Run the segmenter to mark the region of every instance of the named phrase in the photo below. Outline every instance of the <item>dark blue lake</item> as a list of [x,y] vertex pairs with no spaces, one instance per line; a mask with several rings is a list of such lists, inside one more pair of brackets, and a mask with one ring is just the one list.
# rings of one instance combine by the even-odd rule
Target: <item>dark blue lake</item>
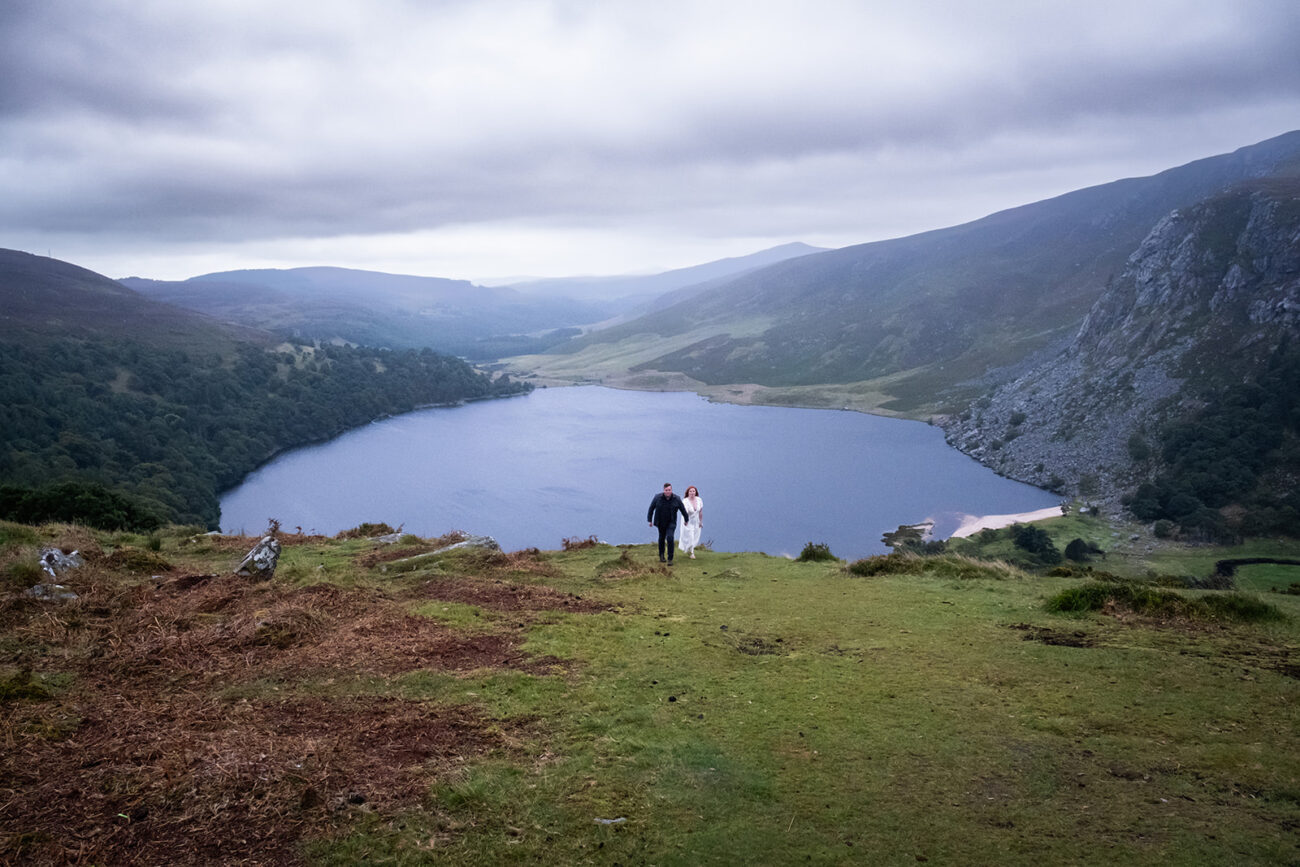
[[694,394],[623,391],[596,387],[540,389],[525,397],[424,410],[377,422],[322,444],[285,453],[222,497],[222,529],[260,533],[273,517],[285,526],[331,535],[364,522],[385,522],[422,536],[437,536],[453,529],[494,536],[504,549],[559,548],[563,538],[595,536],[610,543],[654,542],[644,517],[651,499],[668,480],[679,494],[694,483],[705,501],[703,538],[719,550],[797,555],[806,542],[825,542],[843,559],[886,551],[880,536],[900,524],[934,520],[938,538],[951,534],[965,516],[1024,512],[1056,505],[1057,495],[1003,478],[947,445],[939,429],[922,423],[849,412],[713,404]]

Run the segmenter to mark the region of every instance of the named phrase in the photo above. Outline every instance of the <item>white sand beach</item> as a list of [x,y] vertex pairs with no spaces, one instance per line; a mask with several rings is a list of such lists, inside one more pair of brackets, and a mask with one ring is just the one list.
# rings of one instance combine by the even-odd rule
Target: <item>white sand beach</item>
[[1059,505],[1034,511],[1016,514],[977,516],[963,516],[962,522],[956,531],[952,533],[951,538],[963,538],[971,535],[983,529],[999,529],[1013,524],[1037,521],[1055,517],[1061,517],[1062,513]]

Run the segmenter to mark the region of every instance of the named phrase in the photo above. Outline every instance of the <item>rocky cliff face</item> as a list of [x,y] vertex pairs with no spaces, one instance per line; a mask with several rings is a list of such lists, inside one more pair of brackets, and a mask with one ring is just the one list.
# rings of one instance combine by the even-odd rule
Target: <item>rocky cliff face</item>
[[1124,271],[1107,286],[1064,351],[1000,387],[965,412],[943,422],[948,442],[1003,474],[1072,495],[1114,505],[1123,492],[1155,471],[1155,436],[1164,424],[1191,412],[1207,388],[1230,387],[1248,380],[1286,342],[1300,336],[1300,179],[1277,179],[1242,186],[1162,218],[1128,259]]

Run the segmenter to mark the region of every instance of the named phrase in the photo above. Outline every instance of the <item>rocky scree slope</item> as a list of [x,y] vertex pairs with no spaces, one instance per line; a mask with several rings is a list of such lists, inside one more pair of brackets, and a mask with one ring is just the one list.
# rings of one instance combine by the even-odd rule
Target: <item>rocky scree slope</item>
[[1247,183],[1188,208],[1173,211],[1155,225],[1088,313],[1073,340],[1061,353],[1002,386],[963,413],[942,421],[949,443],[1007,476],[1114,506],[1123,492],[1161,469],[1157,439],[1163,426],[1197,412],[1207,391],[1241,388],[1300,335],[1300,176]]

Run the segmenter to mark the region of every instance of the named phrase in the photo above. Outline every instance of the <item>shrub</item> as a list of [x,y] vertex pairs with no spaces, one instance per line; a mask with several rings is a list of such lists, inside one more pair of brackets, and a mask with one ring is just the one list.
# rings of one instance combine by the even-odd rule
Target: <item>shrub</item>
[[19,523],[36,524],[52,522],[77,523],[104,530],[132,530],[151,531],[163,526],[163,518],[144,502],[97,483],[66,482],[37,489],[30,489],[7,485],[0,487],[0,517]]
[[1153,532],[1156,538],[1165,539],[1172,537],[1174,533],[1175,526],[1172,521],[1165,519],[1161,519],[1156,521],[1153,527]]
[[367,522],[350,529],[339,532],[335,538],[340,539],[361,539],[393,534],[400,531],[400,527],[395,529],[386,523],[371,523]]
[[799,556],[795,559],[800,562],[823,561],[829,561],[837,559],[830,550],[828,544],[824,543],[816,543],[808,542],[804,547]]
[[872,577],[880,575],[926,575],[935,577],[966,580],[983,579],[1000,580],[1024,575],[1013,567],[1001,561],[985,561],[961,555],[923,556],[908,552],[899,552],[886,555],[879,555],[854,561],[846,567],[849,573],[864,577]]
[[1089,546],[1082,538],[1074,538],[1065,548],[1064,554],[1067,559],[1077,562],[1087,562],[1089,559]]
[[1127,450],[1132,460],[1136,462],[1141,462],[1147,460],[1151,455],[1151,449],[1147,442],[1139,434],[1135,433],[1130,436],[1127,442]]
[[1062,591],[1047,601],[1047,610],[1058,613],[1080,613],[1101,610],[1110,603],[1137,613],[1152,616],[1172,616],[1202,619],[1224,619],[1248,622],[1283,620],[1287,617],[1273,605],[1253,597],[1237,593],[1208,595],[1199,599],[1189,599],[1178,593],[1124,583],[1104,583],[1095,582]]
[[1032,554],[1044,564],[1053,565],[1061,562],[1062,557],[1049,535],[1042,529],[1029,524],[1014,524],[1011,528],[1012,538],[1015,546]]
[[1017,411],[1010,416],[1009,422],[1011,426],[1016,427],[1022,424],[1027,419],[1027,415],[1023,412]]
[[1078,587],[1067,588],[1049,599],[1046,604],[1046,610],[1057,613],[1081,613],[1101,609],[1112,597],[1111,588],[1105,584],[1092,583]]
[[904,551],[926,554],[940,554],[946,550],[946,540],[924,540],[928,525],[900,525],[897,530],[883,534],[881,542],[897,552]]
[[567,537],[562,540],[562,547],[563,551],[580,550],[597,546],[600,543],[594,534],[584,539],[580,537]]
[[855,561],[848,565],[847,570],[853,574],[865,577],[872,577],[884,574],[919,574],[923,569],[921,560],[914,556],[910,556],[900,553],[892,553],[888,555],[879,555]]
[[1080,613],[1102,609],[1110,602],[1140,613],[1155,614],[1181,614],[1187,602],[1179,595],[1149,588],[1123,584],[1093,582],[1079,587],[1069,588],[1048,600],[1047,610],[1059,613]]
[[1252,622],[1285,620],[1286,616],[1274,605],[1254,597],[1239,593],[1206,595],[1201,601],[1215,616],[1233,620]]

